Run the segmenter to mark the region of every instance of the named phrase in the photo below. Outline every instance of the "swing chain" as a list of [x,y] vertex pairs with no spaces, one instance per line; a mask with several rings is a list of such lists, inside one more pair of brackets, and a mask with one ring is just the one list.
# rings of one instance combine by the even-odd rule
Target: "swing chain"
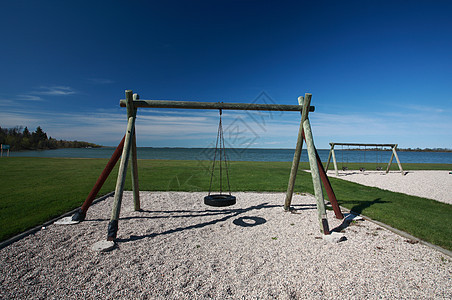
[[224,159],[225,169],[226,167],[226,173],[228,188],[229,195],[231,195],[230,183],[229,179],[228,164],[225,150],[225,146],[223,130],[222,123],[222,110],[220,107],[219,112],[219,123],[216,142],[214,157],[213,162],[211,175],[209,187],[209,197],[211,194],[212,184],[213,180],[216,160],[217,155],[217,151],[219,151],[219,156],[220,178],[219,176],[220,184],[220,196],[223,190],[222,181],[222,159]]

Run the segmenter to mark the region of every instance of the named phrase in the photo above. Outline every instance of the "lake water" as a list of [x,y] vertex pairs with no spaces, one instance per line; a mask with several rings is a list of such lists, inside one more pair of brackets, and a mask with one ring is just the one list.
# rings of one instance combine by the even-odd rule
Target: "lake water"
[[[162,148],[138,147],[138,159],[157,159],[180,160],[212,160],[214,155],[214,149],[208,148]],[[91,148],[87,149],[83,148],[33,151],[10,152],[10,157],[51,157],[74,158],[110,158],[116,148],[110,147],[103,148]],[[229,160],[234,161],[293,161],[294,149],[259,149],[253,148],[243,149],[231,148],[226,150],[227,155]],[[391,151],[359,151],[341,150],[335,150],[337,162],[350,162],[387,163],[391,155]],[[397,151],[398,155],[402,164],[405,163],[423,163],[452,164],[452,152],[405,152]],[[329,150],[323,150],[318,150],[322,162],[326,162],[329,154]],[[306,148],[302,152],[302,161],[308,161]]]

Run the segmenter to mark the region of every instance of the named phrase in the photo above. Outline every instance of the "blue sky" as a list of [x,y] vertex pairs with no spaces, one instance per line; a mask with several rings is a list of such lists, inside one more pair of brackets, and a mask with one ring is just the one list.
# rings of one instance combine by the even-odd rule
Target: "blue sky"
[[[296,105],[298,96],[312,92],[312,103],[317,110],[309,115],[317,148],[328,148],[328,142],[398,143],[400,147],[452,147],[452,1],[388,1],[1,1],[0,35],[2,39],[0,50],[0,127],[27,126],[32,131],[39,125],[51,136],[58,139],[81,140],[112,146],[118,145],[126,129],[126,110],[119,107],[119,100],[124,98],[124,90],[131,89],[145,99],[158,99],[236,102],[271,102]],[[217,111],[139,109],[137,123],[138,146],[202,147],[211,145],[216,136],[218,117]],[[300,116],[296,113],[259,113],[227,111],[223,114],[228,144],[238,147],[291,148],[295,146]]]

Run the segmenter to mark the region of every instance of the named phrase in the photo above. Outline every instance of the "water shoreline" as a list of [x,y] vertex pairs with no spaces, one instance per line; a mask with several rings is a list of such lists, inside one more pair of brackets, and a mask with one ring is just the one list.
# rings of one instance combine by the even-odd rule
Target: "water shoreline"
[[[167,147],[163,148],[153,147],[138,147],[138,159],[188,160],[212,160],[214,153],[214,148],[173,148]],[[10,157],[49,157],[56,158],[110,158],[116,148],[113,147],[103,147],[99,148],[66,148],[47,150],[36,150],[30,151],[10,152]],[[274,149],[252,148],[227,148],[226,153],[229,161],[282,161],[291,162],[293,159],[294,149]],[[356,163],[373,163],[384,165],[389,162],[392,152],[388,151],[362,150],[352,150],[338,149],[335,150],[337,162],[341,164]],[[398,151],[399,158],[402,163],[421,163],[444,164],[452,164],[452,152]],[[327,162],[329,154],[329,149],[319,149],[318,152],[323,163]],[[307,151],[303,148],[301,161],[308,161]]]

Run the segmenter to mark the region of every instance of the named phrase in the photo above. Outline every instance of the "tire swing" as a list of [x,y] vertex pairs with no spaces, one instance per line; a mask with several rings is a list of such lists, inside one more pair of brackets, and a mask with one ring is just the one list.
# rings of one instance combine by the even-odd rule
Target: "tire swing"
[[[219,113],[220,117],[214,157],[213,162],[208,195],[204,197],[204,204],[211,206],[218,207],[223,207],[232,205],[236,204],[236,197],[231,194],[229,179],[228,166],[226,157],[224,140],[222,124],[222,109],[219,109]],[[219,155],[219,177],[220,189],[219,194],[211,194],[212,190],[212,186],[217,156],[217,152]],[[229,194],[223,194],[223,187],[222,180],[223,172],[222,161],[224,161],[224,165],[226,173]]]

